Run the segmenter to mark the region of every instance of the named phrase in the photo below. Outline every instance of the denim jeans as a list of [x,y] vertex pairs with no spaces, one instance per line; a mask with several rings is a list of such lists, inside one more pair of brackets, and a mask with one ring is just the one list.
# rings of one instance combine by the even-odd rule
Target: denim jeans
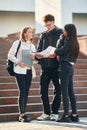
[[61,87],[63,99],[64,114],[65,115],[69,115],[69,99],[70,101],[72,110],[72,114],[76,114],[77,112],[76,104],[76,100],[73,87],[73,73],[74,75],[73,65],[69,64],[71,63],[65,62],[61,62],[61,68],[60,75],[61,83]]
[[28,98],[28,94],[31,83],[32,77],[32,71],[31,70],[27,70],[27,74],[26,75],[22,74],[16,74],[16,78],[19,90],[19,108],[20,114],[26,113],[25,112],[26,106]]
[[61,90],[59,82],[59,75],[57,69],[53,68],[45,68],[47,69],[43,69],[42,72],[40,79],[41,91],[41,98],[43,103],[44,113],[50,115],[51,113],[49,101],[48,90],[50,81],[52,80],[54,87],[54,97],[52,103],[52,104],[51,108],[52,106],[51,110],[52,108],[52,113],[57,114],[58,114],[59,106],[60,108],[61,96]]

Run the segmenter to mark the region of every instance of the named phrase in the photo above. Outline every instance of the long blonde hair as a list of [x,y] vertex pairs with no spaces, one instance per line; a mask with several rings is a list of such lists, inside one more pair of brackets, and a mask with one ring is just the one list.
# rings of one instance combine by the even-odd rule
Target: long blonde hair
[[[20,36],[20,40],[26,42],[25,36],[24,33],[26,33],[28,29],[33,29],[30,27],[24,27],[21,31]],[[31,39],[31,43],[33,40],[34,39]]]

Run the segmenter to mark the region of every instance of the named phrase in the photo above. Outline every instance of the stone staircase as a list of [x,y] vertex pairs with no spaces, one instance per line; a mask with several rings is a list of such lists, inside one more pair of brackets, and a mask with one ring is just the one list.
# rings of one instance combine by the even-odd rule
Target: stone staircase
[[[18,34],[16,35],[10,35],[6,38],[0,38],[0,122],[9,121],[14,121],[18,120],[18,114],[19,116],[18,109],[18,101],[17,103],[18,95],[18,89],[16,85],[15,78],[10,76],[6,70],[6,60],[8,51],[11,46],[13,41],[18,38]],[[82,49],[82,44],[84,40],[84,38],[80,38],[78,39],[80,44],[81,52],[79,55],[78,60],[75,66],[74,84],[75,88],[75,92],[77,100],[77,105],[79,116],[87,116],[87,53],[84,48],[85,48],[84,46]],[[34,119],[42,113],[42,103],[40,97],[39,79],[40,75],[40,66],[37,64],[35,65],[37,76],[32,82],[30,91],[29,96],[29,98],[26,110],[28,115],[33,119]],[[53,87],[51,82],[50,85],[49,89],[49,93],[50,105],[53,97]],[[62,106],[62,102],[60,108],[60,113],[64,112],[63,111]],[[36,43],[38,36],[35,39],[34,43]],[[86,38],[85,45],[87,44],[87,36]],[[83,48],[85,50],[82,52]],[[86,45],[86,50],[87,50],[87,46]],[[84,51],[84,55],[83,53]]]

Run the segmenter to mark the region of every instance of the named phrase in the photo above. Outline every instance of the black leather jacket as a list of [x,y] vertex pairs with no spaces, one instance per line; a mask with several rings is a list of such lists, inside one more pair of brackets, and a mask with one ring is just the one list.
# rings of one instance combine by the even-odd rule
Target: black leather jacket
[[[44,50],[50,45],[54,47],[56,47],[57,42],[60,36],[60,34],[64,33],[62,31],[62,29],[59,29],[59,28],[55,26],[55,27],[51,32],[50,30],[47,34],[47,32],[43,32],[41,35],[40,39],[38,43],[38,46],[37,51],[40,52],[43,50]],[[50,67],[57,68],[58,68],[59,64],[59,63],[55,57],[54,59],[48,58],[43,58],[40,60],[38,60],[40,65],[41,65],[42,69]]]

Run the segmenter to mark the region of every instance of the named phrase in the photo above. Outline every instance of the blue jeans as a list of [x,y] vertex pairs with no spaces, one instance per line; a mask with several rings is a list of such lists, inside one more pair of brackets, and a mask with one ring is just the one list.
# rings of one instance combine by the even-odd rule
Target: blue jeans
[[22,74],[16,74],[16,78],[19,90],[19,108],[20,114],[26,113],[25,112],[26,106],[28,98],[28,94],[31,83],[32,77],[32,71],[31,70],[27,70],[27,74],[26,75]]
[[65,62],[61,62],[61,67],[60,65],[61,71],[60,72],[61,86],[62,93],[63,99],[64,114],[65,115],[69,115],[69,99],[70,101],[72,110],[72,114],[76,114],[77,112],[76,104],[76,100],[73,87],[73,73],[74,75],[73,65],[69,64],[71,63]]

